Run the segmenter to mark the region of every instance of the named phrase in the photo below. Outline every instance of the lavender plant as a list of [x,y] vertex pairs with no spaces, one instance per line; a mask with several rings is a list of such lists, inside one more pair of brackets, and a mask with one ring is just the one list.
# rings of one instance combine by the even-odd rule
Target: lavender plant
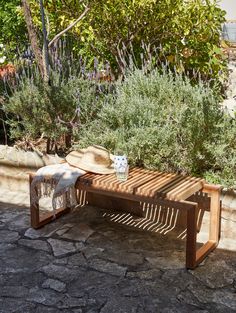
[[80,58],[75,58],[65,47],[59,48],[52,53],[49,84],[45,84],[41,78],[37,66],[28,59],[22,64],[18,65],[18,69],[15,77],[14,84],[6,83],[5,95],[7,99],[4,103],[3,108],[8,117],[7,123],[10,125],[10,132],[11,138],[32,141],[43,136],[49,141],[57,143],[63,139],[65,144],[66,148],[70,147],[73,140],[73,135],[74,129],[78,130],[85,123],[93,119],[96,115],[101,105],[101,99],[103,95],[109,88],[108,84],[100,82],[97,78],[97,74],[100,70],[95,67],[93,71],[89,71],[86,67],[86,62]]
[[[236,156],[235,151],[232,147],[233,141],[229,136],[224,137],[224,133],[229,135],[234,127],[222,111],[219,105],[221,97],[215,93],[212,89],[201,81],[196,85],[192,85],[190,79],[184,76],[173,73],[164,68],[161,74],[156,68],[147,73],[140,70],[136,70],[127,74],[124,81],[117,84],[116,93],[107,97],[96,119],[85,125],[79,134],[80,146],[86,146],[90,144],[101,144],[114,151],[118,145],[122,151],[127,151],[130,164],[158,170],[192,174],[211,178],[215,181],[224,181],[224,184],[232,185],[232,181],[228,174],[229,166],[226,171],[227,159],[232,166]],[[231,157],[227,153],[226,147],[231,147]]]

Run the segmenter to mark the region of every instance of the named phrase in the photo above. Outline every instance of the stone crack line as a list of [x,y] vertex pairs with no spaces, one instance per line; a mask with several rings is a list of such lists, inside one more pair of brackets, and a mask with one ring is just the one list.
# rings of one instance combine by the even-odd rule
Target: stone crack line
[[[179,302],[183,302],[187,304],[190,304],[198,308],[202,309],[206,309],[205,305],[201,302],[199,300],[195,294],[194,294],[190,288],[191,287],[191,283],[190,282],[185,288],[181,289],[177,295],[176,296],[176,297]],[[186,302],[186,298],[188,299]],[[190,298],[189,296],[190,294]],[[184,296],[185,295],[187,296]]]

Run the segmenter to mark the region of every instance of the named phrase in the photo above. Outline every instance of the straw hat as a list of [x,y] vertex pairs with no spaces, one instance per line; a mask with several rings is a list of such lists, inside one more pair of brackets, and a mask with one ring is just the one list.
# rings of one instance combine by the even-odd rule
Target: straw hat
[[88,148],[70,152],[66,157],[66,161],[71,165],[90,172],[101,174],[107,174],[114,173],[114,168],[112,163],[113,157],[105,148],[97,145],[92,145],[94,146],[89,146]]

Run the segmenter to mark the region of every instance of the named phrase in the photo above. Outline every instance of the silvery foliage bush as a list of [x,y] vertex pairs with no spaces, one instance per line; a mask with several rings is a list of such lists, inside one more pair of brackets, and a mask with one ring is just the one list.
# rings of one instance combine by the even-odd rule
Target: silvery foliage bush
[[[222,136],[226,123],[226,118],[219,105],[220,96],[200,81],[197,85],[193,86],[188,78],[163,70],[162,73],[155,69],[146,74],[140,70],[136,70],[126,75],[125,80],[117,84],[115,93],[107,97],[96,119],[85,125],[80,133],[79,140],[80,146],[86,146],[92,144],[100,144],[108,148],[113,152],[117,150],[127,153],[130,164],[143,166],[147,168],[199,175],[207,173],[207,177],[213,177],[215,181],[219,178],[211,174],[216,170],[221,172],[220,152],[216,153],[216,149],[223,149],[223,153],[226,163],[227,155],[222,145]],[[230,134],[230,126],[228,125],[228,131]]]
[[4,96],[4,102],[2,109],[7,116],[5,123],[9,123],[10,135],[13,140],[17,139],[31,141],[42,136],[55,143],[63,142],[63,137],[70,137],[73,141],[73,133],[76,128],[77,132],[87,120],[91,121],[95,116],[101,105],[101,100],[104,94],[107,93],[110,87],[105,81],[99,81],[98,76],[100,69],[107,70],[107,64],[100,68],[95,58],[93,68],[89,68],[86,60],[72,51],[70,39],[62,40],[58,41],[57,45],[53,47],[50,53],[49,76],[49,84],[45,83],[42,79],[38,68],[34,61],[31,49],[27,48],[22,55],[25,57],[18,56],[15,67],[16,71],[15,76],[10,79],[4,79],[3,90],[0,89],[0,96]]
[[236,189],[236,119],[229,116],[230,115],[224,115],[224,121],[221,126],[219,136],[217,141],[212,143],[208,143],[209,147],[214,155],[214,162],[209,170],[204,173],[207,180],[215,183],[219,183],[226,187]]
[[66,78],[61,77],[58,72],[51,72],[50,85],[44,83],[38,75],[31,77],[25,77],[21,78],[12,93],[4,104],[4,110],[8,116],[8,122],[10,126],[11,137],[14,139],[23,139],[21,138],[35,139],[39,138],[42,134],[46,137],[57,140],[68,132],[68,129],[80,128],[87,120],[91,121],[95,116],[100,107],[101,99],[103,95],[103,91],[99,89],[100,86],[94,81],[90,79],[86,79],[81,76],[76,77],[72,75]]

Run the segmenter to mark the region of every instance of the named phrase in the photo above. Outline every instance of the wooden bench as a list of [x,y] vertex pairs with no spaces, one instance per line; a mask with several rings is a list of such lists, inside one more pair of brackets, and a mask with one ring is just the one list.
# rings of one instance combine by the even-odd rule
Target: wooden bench
[[[147,170],[138,168],[131,168],[129,175],[128,180],[124,182],[119,182],[116,178],[114,174],[104,175],[87,173],[78,178],[75,188],[80,191],[84,191],[90,194],[99,195],[103,197],[111,197],[120,201],[129,201],[141,203],[147,203],[165,207],[171,207],[182,211],[186,211],[187,218],[186,233],[186,268],[193,269],[217,246],[219,240],[221,203],[220,198],[221,186],[207,184],[204,179],[180,175]],[[209,233],[209,237],[207,242],[199,248],[197,248],[197,219],[199,210],[204,204],[210,212]],[[69,211],[69,208],[58,210],[55,216],[51,213],[41,219],[39,213],[39,204],[31,204],[31,224],[33,228],[38,228]],[[34,177],[30,174],[30,185]]]

